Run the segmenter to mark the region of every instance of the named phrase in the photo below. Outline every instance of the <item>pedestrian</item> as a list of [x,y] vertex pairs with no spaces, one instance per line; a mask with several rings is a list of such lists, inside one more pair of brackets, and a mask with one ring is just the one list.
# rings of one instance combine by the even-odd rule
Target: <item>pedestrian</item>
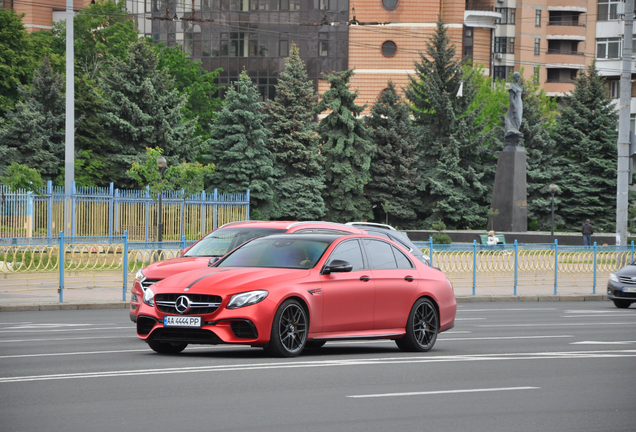
[[584,242],[584,246],[591,246],[592,244],[592,240],[591,238],[594,231],[589,219],[586,219],[586,220],[582,227],[582,233]]
[[498,241],[497,237],[495,236],[495,232],[493,231],[489,231],[489,234],[487,240],[487,245],[492,246],[497,245]]

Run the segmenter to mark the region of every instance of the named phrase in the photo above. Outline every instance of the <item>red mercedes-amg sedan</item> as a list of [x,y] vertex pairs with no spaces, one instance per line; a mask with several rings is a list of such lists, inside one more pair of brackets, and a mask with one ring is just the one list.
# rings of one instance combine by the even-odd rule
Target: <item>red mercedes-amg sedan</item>
[[456,301],[451,283],[443,273],[420,262],[399,245],[386,239],[370,235],[342,234],[285,234],[256,238],[242,245],[208,268],[177,274],[154,284],[145,290],[137,321],[137,335],[155,351],[161,353],[179,353],[190,344],[241,344],[264,348],[269,354],[286,357],[297,356],[306,348],[317,348],[330,340],[363,339],[394,339],[400,349],[408,351],[429,351],[434,345],[438,334],[453,327],[456,313]]

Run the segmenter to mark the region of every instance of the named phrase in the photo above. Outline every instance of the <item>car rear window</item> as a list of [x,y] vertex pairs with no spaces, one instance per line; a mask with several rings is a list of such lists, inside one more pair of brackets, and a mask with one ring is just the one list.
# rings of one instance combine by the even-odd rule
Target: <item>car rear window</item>
[[194,245],[184,256],[223,256],[233,249],[251,239],[277,233],[281,233],[285,231],[284,229],[263,228],[252,228],[246,227],[242,228],[236,227],[220,228],[214,231]]

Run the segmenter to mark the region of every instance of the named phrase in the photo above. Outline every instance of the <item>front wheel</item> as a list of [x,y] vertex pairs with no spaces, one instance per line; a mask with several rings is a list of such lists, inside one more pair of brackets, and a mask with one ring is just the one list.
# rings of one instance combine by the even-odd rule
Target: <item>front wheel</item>
[[411,310],[407,321],[406,334],[403,338],[395,340],[397,345],[402,351],[417,352],[425,352],[430,350],[435,344],[439,328],[439,317],[436,309],[431,300],[424,298],[420,298],[414,304]]
[[613,300],[614,305],[618,308],[624,309],[629,307],[630,306],[632,302],[628,300],[620,300],[616,299],[618,300]]
[[176,344],[154,341],[147,341],[150,348],[156,352],[162,354],[177,354],[183,351],[187,347],[188,343],[174,343]]
[[306,343],[309,324],[307,315],[301,304],[297,300],[289,299],[282,303],[275,314],[272,326],[270,341],[265,350],[271,355],[279,357],[291,357],[298,356],[302,351]]

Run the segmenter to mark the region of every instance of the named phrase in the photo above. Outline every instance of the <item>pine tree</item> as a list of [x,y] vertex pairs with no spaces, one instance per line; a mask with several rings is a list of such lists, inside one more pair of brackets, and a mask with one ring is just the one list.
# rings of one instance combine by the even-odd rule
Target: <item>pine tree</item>
[[[522,122],[520,130],[524,135],[524,146],[526,150],[527,180],[527,197],[528,225],[529,229],[547,230],[551,229],[551,195],[548,190],[548,186],[561,176],[558,168],[554,166],[556,144],[551,134],[554,124],[552,117],[546,111],[546,107],[555,108],[556,103],[534,82],[525,81],[522,96],[524,109]],[[554,220],[558,223],[562,222],[557,214]]]
[[[420,212],[426,228],[440,219],[451,229],[485,227],[496,165],[494,153],[500,146],[492,134],[483,130],[487,120],[481,123],[475,121],[480,114],[483,105],[473,110],[469,109],[477,90],[472,74],[464,77],[461,62],[455,58],[455,47],[451,44],[443,23],[438,20],[436,32],[427,44],[426,55],[420,54],[421,63],[415,63],[416,75],[410,77],[405,93],[411,104],[416,123],[421,127],[423,136],[420,147],[423,159],[421,169],[420,199],[421,203]],[[463,96],[457,95],[461,85],[463,89]]]
[[317,124],[314,120],[314,112],[318,102],[312,81],[308,79],[305,66],[299,55],[298,49],[294,43],[291,50],[290,57],[286,59],[286,69],[281,73],[276,90],[276,97],[268,103],[267,107],[269,129],[272,133],[270,145],[276,160],[275,167],[277,178],[274,188],[276,198],[274,213],[276,218],[292,220],[320,220],[326,212],[324,201],[321,194],[324,188],[324,176],[322,171]]
[[135,188],[135,183],[127,173],[133,162],[142,160],[147,147],[161,147],[169,164],[177,164],[186,160],[193,160],[198,150],[198,139],[193,137],[194,129],[193,121],[184,122],[181,111],[186,102],[185,97],[179,95],[166,71],[158,72],[157,67],[157,54],[144,40],[130,46],[129,58],[125,62],[115,58],[112,65],[101,81],[101,90],[106,97],[102,119],[110,130],[113,143],[112,153],[108,155],[107,169],[112,175],[111,179],[119,188]]
[[618,115],[612,102],[609,98],[604,80],[599,74],[594,62],[585,71],[581,71],[575,81],[575,90],[563,99],[563,106],[557,119],[554,136],[557,146],[557,158],[556,163],[561,172],[561,178],[554,181],[560,189],[558,196],[559,201],[557,213],[563,218],[566,229],[578,231],[585,220],[590,219],[597,230],[604,229],[613,233],[615,226],[617,160],[617,137]]
[[349,81],[354,72],[353,69],[329,74],[324,77],[330,84],[330,89],[325,92],[317,108],[318,112],[331,111],[320,123],[318,130],[322,144],[321,152],[324,157],[325,188],[323,195],[327,209],[327,216],[330,221],[342,222],[366,220],[372,217],[371,206],[364,194],[364,186],[371,178],[369,172],[371,157],[375,151],[374,146],[369,138],[369,134],[360,116],[365,107],[356,105],[357,92],[349,91]]
[[269,132],[265,127],[266,115],[261,112],[264,103],[258,102],[259,96],[258,90],[244,70],[236,83],[227,90],[224,105],[212,126],[213,139],[211,140],[210,153],[217,170],[211,175],[213,186],[224,193],[244,193],[249,188],[252,210],[257,210],[258,218],[268,219],[271,213],[271,204],[274,198],[273,188],[274,178],[274,157],[268,146]]
[[389,80],[388,87],[381,94],[372,107],[370,116],[365,118],[365,124],[371,130],[377,150],[371,161],[370,172],[371,180],[366,187],[366,193],[371,204],[375,206],[376,219],[383,222],[388,219],[390,223],[403,227],[408,226],[416,220],[417,215],[415,210],[418,206],[416,202],[418,182],[419,178],[417,168],[419,161],[417,150],[419,139],[416,128],[411,124],[410,109],[406,103],[398,96],[394,84]]
[[41,66],[34,74],[32,86],[28,89],[19,86],[18,90],[24,99],[16,104],[16,110],[7,112],[6,119],[2,124],[0,130],[0,162],[3,172],[10,163],[15,162],[29,167],[38,169],[45,180],[54,179],[60,172],[63,165],[64,147],[65,106],[61,91],[64,87],[64,78],[59,74],[53,72],[49,60],[45,57]]

